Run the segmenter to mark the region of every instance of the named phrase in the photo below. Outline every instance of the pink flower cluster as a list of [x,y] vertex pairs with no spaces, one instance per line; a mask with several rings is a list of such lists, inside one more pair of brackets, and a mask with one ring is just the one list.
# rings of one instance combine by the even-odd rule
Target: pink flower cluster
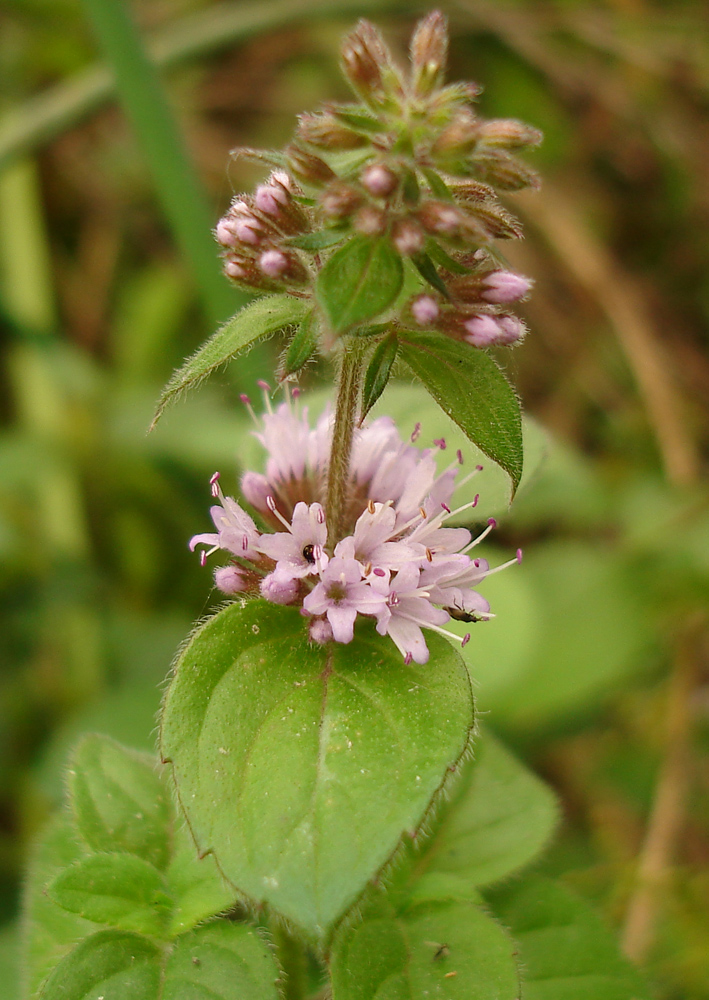
[[296,391],[274,411],[266,395],[267,411],[260,420],[257,436],[268,453],[265,474],[246,472],[241,483],[243,497],[257,515],[260,525],[233,498],[223,495],[217,473],[211,480],[213,495],[219,502],[210,509],[216,532],[195,535],[190,542],[191,549],[203,544],[202,562],[217,549],[230,553],[231,563],[216,570],[215,583],[226,594],[259,594],[272,603],[301,606],[313,642],[351,642],[358,614],[375,618],[377,632],[390,637],[408,662],[426,663],[429,653],[421,628],[435,629],[457,642],[461,638],[441,627],[452,617],[473,622],[492,617],[488,602],[474,589],[487,575],[521,560],[521,554],[494,570],[472,551],[495,526],[493,518],[475,539],[466,528],[445,526],[449,519],[476,505],[478,498],[454,511],[450,505],[463,457],[458,451],[456,460],[439,473],[435,457],[447,447],[443,439],[423,451],[414,445],[421,429],[417,426],[408,443],[402,440],[391,418],[381,417],[357,431],[353,446],[346,533],[333,544],[328,545],[327,513],[323,505],[332,428],[332,417],[326,411],[311,429],[306,409],[299,410]]

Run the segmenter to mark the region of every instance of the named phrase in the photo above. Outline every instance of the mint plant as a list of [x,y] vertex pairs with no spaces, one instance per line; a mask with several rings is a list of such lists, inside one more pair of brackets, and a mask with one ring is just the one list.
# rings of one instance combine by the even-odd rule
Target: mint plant
[[[253,195],[236,197],[215,231],[227,278],[258,296],[212,337],[169,381],[158,410],[267,335],[288,332],[274,389],[264,380],[262,413],[243,395],[265,453],[265,468],[243,473],[238,500],[223,491],[219,472],[211,478],[213,530],[196,534],[189,543],[202,562],[219,555],[213,581],[229,601],[193,631],[177,658],[163,703],[158,764],[97,735],[84,739],[70,764],[68,808],[49,828],[34,860],[26,891],[26,995],[47,1000],[265,1000],[276,997],[360,1000],[439,997],[487,1000],[642,997],[645,989],[594,915],[563,888],[537,876],[499,885],[531,862],[547,844],[557,819],[553,794],[476,722],[471,676],[459,650],[494,612],[478,589],[490,574],[521,562],[521,551],[493,569],[476,548],[497,525],[492,517],[472,532],[479,495],[456,504],[455,494],[480,473],[479,452],[508,473],[513,496],[523,472],[520,403],[489,348],[518,344],[526,329],[512,309],[532,283],[507,267],[494,241],[521,236],[520,224],[499,201],[498,193],[536,185],[536,175],[517,154],[540,140],[539,132],[516,121],[485,121],[472,110],[476,86],[443,84],[447,38],[444,16],[433,12],[414,30],[409,73],[400,71],[375,27],[362,21],[342,45],[342,67],[359,100],[301,117],[293,142],[281,153],[240,151],[272,169]],[[426,444],[426,427],[398,428],[389,416],[369,417],[395,370],[415,377],[475,447],[450,456],[445,437]],[[335,400],[312,422],[296,379],[316,353],[338,367]],[[446,627],[451,620],[467,623],[462,638]]]

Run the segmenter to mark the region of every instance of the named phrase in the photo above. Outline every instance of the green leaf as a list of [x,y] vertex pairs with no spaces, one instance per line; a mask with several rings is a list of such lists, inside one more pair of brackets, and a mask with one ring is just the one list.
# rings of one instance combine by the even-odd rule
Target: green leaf
[[326,249],[343,241],[349,234],[347,229],[341,228],[330,228],[287,238],[284,242],[288,245],[310,252],[316,252],[322,249]]
[[5,989],[4,1000],[22,1000],[22,995],[20,991],[20,965],[18,956],[20,940],[20,931],[18,923],[0,927],[0,981]]
[[424,279],[428,283],[448,299],[451,299],[445,284],[439,275],[433,262],[430,257],[425,253],[422,252],[417,254],[412,255],[411,259],[413,264]]
[[423,172],[435,197],[441,200],[452,201],[453,197],[451,192],[446,184],[439,174],[429,168],[423,168]]
[[475,759],[465,763],[458,785],[453,786],[452,797],[436,817],[432,834],[419,853],[409,848],[412,869],[408,879],[411,884],[423,876],[453,877],[468,890],[494,882],[529,863],[547,843],[556,824],[557,812],[555,797],[549,788],[510,754],[496,738],[486,731],[475,743]]
[[161,972],[161,950],[146,938],[114,930],[105,930],[88,937],[75,947],[56,967],[45,983],[39,995],[42,1000],[91,1000],[158,1000]]
[[175,830],[173,856],[167,872],[167,880],[170,892],[176,900],[170,927],[170,936],[175,936],[191,929],[203,920],[225,911],[235,903],[234,890],[227,884],[219,872],[213,857],[209,854],[201,859],[191,837],[182,824]]
[[315,352],[318,342],[318,320],[313,310],[303,320],[299,328],[294,335],[287,349],[283,364],[284,375],[294,374],[301,370]]
[[467,436],[481,451],[504,469],[512,480],[514,496],[522,475],[523,457],[521,415],[519,401],[498,366],[486,352],[438,334],[407,331],[400,333],[400,354],[441,407],[461,428]]
[[434,240],[431,239],[427,241],[426,250],[429,255],[438,266],[442,267],[451,273],[461,275],[466,275],[470,273],[470,269],[454,259]]
[[372,354],[369,364],[365,373],[362,396],[362,418],[363,420],[379,398],[387,385],[398,350],[398,343],[395,335],[390,335],[379,343]]
[[309,308],[308,302],[286,294],[278,294],[261,297],[245,306],[220,328],[206,343],[175,372],[163,391],[152,424],[153,428],[165,409],[181,393],[196,386],[218,368],[251,347],[256,341],[303,319]]
[[23,896],[23,934],[21,950],[22,954],[23,983],[22,996],[34,998],[41,983],[60,960],[81,938],[94,932],[96,926],[81,918],[68,913],[55,904],[45,892],[46,885],[64,868],[82,857],[84,851],[67,813],[62,812],[53,817],[43,831],[32,853]]
[[155,769],[153,758],[126,749],[107,737],[91,735],[84,738],[77,748],[69,774],[69,787],[77,827],[84,840],[95,851],[123,851],[135,854],[162,870],[168,863],[170,850],[169,833],[171,818],[171,807],[166,790]]
[[471,902],[447,900],[423,903],[399,913],[390,908],[388,914],[383,906],[374,906],[359,925],[343,928],[336,936],[332,953],[332,974],[333,1000],[420,1000],[424,997],[439,997],[443,1000],[518,1000],[520,985],[515,956],[515,944],[497,923]]
[[340,333],[364,323],[381,313],[395,301],[403,284],[403,267],[401,258],[386,237],[370,237],[357,235],[353,237],[327,260],[317,279],[316,294],[335,333]]
[[280,975],[272,953],[255,929],[243,924],[220,921],[202,927],[178,940],[167,962],[162,1000],[278,1000],[280,995],[276,985]]
[[152,865],[135,855],[122,853],[94,854],[65,869],[46,889],[51,899],[64,909],[94,922],[108,924],[116,928],[163,938],[173,902],[168,895],[164,876]]
[[307,629],[298,610],[256,601],[228,606],[198,630],[181,656],[165,702],[161,739],[162,754],[171,761],[180,798],[201,851],[213,849],[221,870],[238,889],[256,901],[266,901],[314,938],[322,940],[394,851],[403,832],[417,829],[448,772],[465,750],[473,719],[471,684],[458,652],[435,634],[428,640],[432,658],[426,666],[406,665],[394,646],[365,624],[350,645],[315,646],[308,642]]
[[524,981],[524,1000],[649,1000],[650,992],[638,973],[620,954],[612,935],[595,912],[583,901],[563,886],[545,878],[536,876],[487,894],[496,915],[510,928],[519,948]]

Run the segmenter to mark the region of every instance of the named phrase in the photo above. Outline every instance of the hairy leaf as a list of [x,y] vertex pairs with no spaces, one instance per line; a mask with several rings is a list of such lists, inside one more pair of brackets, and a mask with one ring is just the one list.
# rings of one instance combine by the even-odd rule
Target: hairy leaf
[[557,812],[554,794],[537,777],[511,755],[496,738],[486,731],[475,743],[475,759],[464,764],[459,783],[454,786],[452,797],[436,818],[432,835],[423,845],[419,853],[410,852],[412,869],[409,879],[413,883],[423,875],[455,876],[469,890],[498,880],[529,863],[549,840],[556,822]]
[[287,349],[283,363],[283,371],[286,376],[299,372],[310,359],[315,352],[318,342],[318,320],[314,312],[310,312],[303,320],[293,337]]
[[50,971],[79,940],[95,931],[95,925],[62,909],[50,899],[45,890],[46,885],[63,869],[83,856],[85,850],[79,839],[67,813],[62,812],[51,818],[32,852],[23,897],[24,926],[21,947],[23,989],[22,998],[35,998],[39,987]]
[[471,686],[460,656],[444,639],[430,637],[431,661],[425,666],[405,665],[395,647],[364,624],[351,644],[326,648],[310,645],[300,612],[256,601],[228,606],[198,630],[181,656],[165,703],[161,738],[162,754],[171,761],[180,798],[201,851],[212,849],[225,875],[240,890],[256,901],[266,901],[313,937],[322,940],[395,850],[403,831],[416,830],[447,773],[465,750],[473,718]]
[[419,1000],[423,997],[440,997],[446,1000],[519,1000],[519,978],[515,956],[515,944],[497,923],[472,902],[452,900],[440,900],[421,903],[399,912],[377,905],[366,913],[362,922],[338,931],[332,953],[333,1000]]
[[200,928],[179,938],[166,964],[164,988],[159,1000],[278,1000],[280,995],[276,985],[279,978],[279,970],[268,946],[253,928],[243,924],[219,921]]
[[108,924],[116,928],[164,938],[172,905],[163,875],[152,864],[135,855],[115,852],[106,854],[95,854],[80,860],[64,870],[46,889],[51,899],[64,909],[94,922]]
[[234,891],[224,880],[217,868],[214,858],[210,855],[200,858],[191,836],[181,822],[175,831],[173,843],[173,854],[167,873],[168,886],[176,901],[170,927],[172,937],[191,929],[204,920],[228,909],[235,901]]
[[458,424],[468,437],[481,451],[505,470],[512,480],[513,495],[521,480],[523,461],[522,428],[519,401],[498,366],[486,352],[438,334],[408,331],[399,334],[401,356],[445,412]]
[[39,1000],[97,1000],[100,996],[104,1000],[158,1000],[161,970],[161,952],[157,946],[144,937],[115,930],[105,930],[92,935],[81,942],[59,963],[42,987]]
[[76,750],[69,774],[69,787],[77,828],[85,841],[94,851],[123,851],[135,854],[162,870],[168,864],[170,849],[169,832],[171,817],[171,806],[167,792],[155,769],[153,758],[126,749],[107,737],[91,735],[84,738]]
[[380,397],[388,382],[398,349],[397,337],[391,334],[381,341],[377,346],[372,355],[365,374],[362,395],[362,418],[364,418]]
[[152,426],[156,424],[166,407],[179,395],[186,390],[194,387],[224,364],[252,346],[256,341],[289,325],[297,323],[304,317],[309,307],[307,302],[286,294],[276,294],[261,297],[248,304],[223,325],[205,344],[174,373],[161,395]]
[[639,974],[620,954],[612,935],[595,912],[583,901],[563,886],[543,877],[536,876],[487,894],[495,913],[511,930],[520,950],[520,961],[523,971],[525,1000],[649,1000],[650,993]]
[[385,237],[354,236],[343,246],[332,254],[318,276],[316,290],[317,297],[335,333],[341,333],[366,322],[380,314],[396,300],[403,283],[403,266],[400,256]]

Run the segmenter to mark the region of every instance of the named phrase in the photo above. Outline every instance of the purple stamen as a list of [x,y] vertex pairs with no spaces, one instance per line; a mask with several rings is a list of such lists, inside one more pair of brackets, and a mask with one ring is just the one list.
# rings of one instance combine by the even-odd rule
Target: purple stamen
[[521,564],[523,556],[523,552],[521,548],[518,548],[516,553],[516,557],[518,564]]
[[384,569],[380,568],[376,568],[373,570],[373,574],[379,577],[383,577],[387,575]]
[[200,566],[204,567],[206,564],[206,550],[202,550],[200,553]]
[[411,435],[410,439],[413,444],[419,438],[421,431],[421,423],[417,422]]
[[257,382],[257,386],[261,389],[265,391],[270,392],[271,388],[269,384],[264,380],[259,379]]
[[242,547],[243,551],[247,551],[249,547],[249,541],[248,537],[245,533],[242,537]]
[[466,633],[461,642],[461,648],[465,647],[470,640],[471,639],[471,635],[470,633]]
[[249,396],[245,393],[241,393],[240,395],[240,399],[243,404],[247,406],[251,406],[251,401]]
[[452,513],[450,508],[445,502],[441,502],[441,506],[448,514]]
[[484,467],[480,464],[476,465],[476,471],[482,471]]
[[489,527],[494,528],[498,527],[497,526],[497,522],[495,518],[489,518],[487,523]]
[[463,464],[464,459],[463,458],[462,450],[458,449],[456,453],[459,464]]
[[318,509],[316,516],[318,524],[323,524],[325,520],[325,518],[324,513],[322,509]]
[[479,494],[476,494],[472,502],[472,508],[474,508],[477,506],[479,499]]
[[440,438],[438,439],[434,439],[433,442],[434,445],[440,448],[440,450],[445,450],[447,446],[445,438]]
[[209,481],[210,485],[211,486],[215,485],[218,481],[220,477],[220,472],[216,471],[212,476]]
[[406,666],[410,665],[413,659],[413,656],[411,652],[407,652],[404,658],[404,663]]
[[266,498],[266,503],[270,511],[274,513],[276,512],[276,504],[273,496],[269,494]]
[[473,565],[477,568],[479,568],[480,564],[480,560],[478,559],[476,559],[473,561]]

